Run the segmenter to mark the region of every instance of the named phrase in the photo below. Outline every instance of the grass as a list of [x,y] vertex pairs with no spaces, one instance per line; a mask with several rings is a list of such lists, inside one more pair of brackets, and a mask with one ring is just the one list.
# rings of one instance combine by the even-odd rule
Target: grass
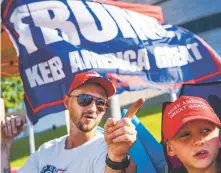
[[12,167],[22,167],[26,161],[28,159],[29,155],[22,157],[11,162]]
[[149,131],[155,138],[159,143],[161,140],[161,110],[161,106],[156,106],[151,108],[141,109],[137,114],[137,115],[139,119],[142,123]]
[[[154,106],[156,107],[142,109],[138,111],[136,115],[137,115],[139,119],[142,123],[159,142],[161,139],[161,106]],[[22,167],[29,156],[29,142],[28,138],[24,138],[22,139],[14,142],[12,147],[12,151],[11,162],[12,167]],[[65,126],[57,128],[55,131],[47,131],[43,133],[35,135],[35,143],[36,149],[43,143],[52,139],[57,138],[66,134],[66,126]]]

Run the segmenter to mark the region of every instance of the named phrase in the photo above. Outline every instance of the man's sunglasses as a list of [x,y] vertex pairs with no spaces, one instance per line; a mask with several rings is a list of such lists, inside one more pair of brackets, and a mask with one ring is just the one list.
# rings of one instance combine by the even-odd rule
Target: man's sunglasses
[[86,106],[90,105],[93,101],[94,99],[95,101],[95,103],[99,111],[105,111],[107,107],[108,107],[107,102],[105,99],[96,97],[88,94],[81,94],[77,96],[71,95],[68,96],[71,97],[77,97],[77,103],[81,106]]

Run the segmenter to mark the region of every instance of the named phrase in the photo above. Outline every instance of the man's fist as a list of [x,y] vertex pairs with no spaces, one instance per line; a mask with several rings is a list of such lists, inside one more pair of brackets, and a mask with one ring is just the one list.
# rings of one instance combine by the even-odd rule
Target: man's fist
[[12,115],[7,117],[1,122],[2,137],[3,139],[6,138],[12,138],[19,135],[23,130],[24,128],[25,119],[21,117]]

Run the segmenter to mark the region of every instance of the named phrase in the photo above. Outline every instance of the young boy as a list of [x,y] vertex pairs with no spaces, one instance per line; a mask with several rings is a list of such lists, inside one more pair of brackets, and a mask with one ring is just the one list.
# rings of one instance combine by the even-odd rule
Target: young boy
[[203,99],[198,97],[188,96],[181,96],[175,101],[166,106],[163,116],[163,141],[166,146],[166,150],[168,155],[177,157],[183,164],[184,167],[178,169],[174,169],[170,172],[175,173],[221,173],[221,163],[219,159],[219,149],[221,145],[220,134],[221,123],[219,119],[213,110],[207,102]]

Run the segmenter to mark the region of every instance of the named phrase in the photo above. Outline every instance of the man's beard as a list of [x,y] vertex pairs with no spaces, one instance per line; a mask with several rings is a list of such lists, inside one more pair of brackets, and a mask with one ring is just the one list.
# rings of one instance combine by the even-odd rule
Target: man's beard
[[93,112],[84,112],[83,114],[82,112],[80,119],[76,119],[76,117],[72,116],[71,117],[72,120],[78,129],[84,132],[89,132],[93,130],[97,125],[97,123],[96,119],[94,119],[90,120],[94,122],[90,122],[89,124],[84,124],[81,120],[82,117],[86,114],[93,114]]
[[78,128],[80,130],[84,132],[89,132],[93,130],[96,126],[97,124],[96,123],[92,124],[83,124],[82,122],[78,121],[76,124],[76,125]]

